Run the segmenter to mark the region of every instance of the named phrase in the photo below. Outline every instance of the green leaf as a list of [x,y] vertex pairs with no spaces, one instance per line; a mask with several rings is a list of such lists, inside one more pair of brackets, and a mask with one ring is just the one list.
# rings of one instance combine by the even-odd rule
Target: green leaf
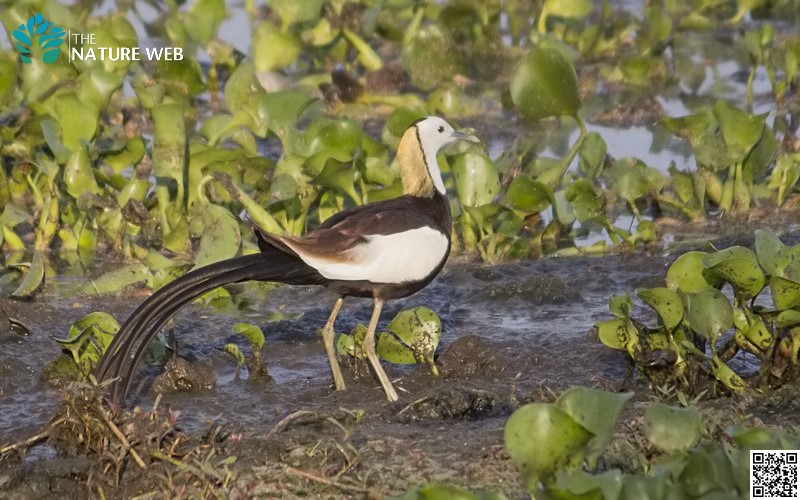
[[552,190],[548,186],[525,175],[517,175],[508,187],[506,195],[512,207],[518,210],[528,213],[538,213],[544,211],[554,203],[554,195]]
[[651,403],[646,410],[644,416],[644,434],[650,442],[663,451],[668,452],[685,451],[692,447],[699,439],[701,435],[701,420],[698,411],[692,408],[678,408],[659,403]]
[[629,318],[632,310],[632,300],[629,292],[622,295],[615,295],[610,298],[608,302],[611,313],[620,318]]
[[80,198],[83,194],[88,193],[101,194],[102,192],[95,179],[93,169],[89,159],[87,148],[86,146],[82,146],[73,152],[64,168],[63,174],[67,192],[75,199]]
[[432,90],[435,86],[460,72],[462,64],[458,47],[449,35],[436,24],[428,24],[420,29],[403,47],[401,57],[401,64],[415,86],[424,91]]
[[260,350],[263,346],[265,342],[265,337],[261,328],[256,325],[241,322],[233,325],[233,329],[234,333],[241,336],[248,341],[254,350]]
[[298,39],[289,33],[283,32],[268,20],[264,20],[256,27],[253,37],[252,47],[255,72],[273,72],[284,68],[294,63],[300,55],[302,47]]
[[587,176],[592,179],[596,178],[601,174],[605,164],[607,152],[607,145],[600,134],[594,131],[588,133],[584,141],[579,150],[579,162],[580,170]]
[[581,452],[594,435],[582,426],[566,413],[554,405],[539,403],[525,405],[516,410],[507,421],[504,432],[505,446],[512,460],[523,475],[525,486],[530,494],[537,490],[539,479],[548,477],[566,465],[581,460]]
[[91,108],[81,101],[75,93],[68,93],[57,96],[54,103],[55,110],[62,133],[62,141],[64,145],[74,153],[83,148],[84,142],[90,142],[96,132],[98,123],[97,115]]
[[778,276],[772,276],[769,280],[769,284],[772,296],[773,302],[776,308],[780,310],[791,309],[800,307],[800,283]]
[[755,231],[755,245],[756,253],[759,265],[771,276],[779,276],[783,278],[785,269],[796,260],[800,260],[800,256],[795,255],[787,245],[783,244],[776,234],[770,230],[760,229]]
[[39,252],[34,252],[28,271],[20,284],[16,290],[12,292],[11,297],[21,299],[26,299],[31,298],[44,282],[45,274],[43,259]]
[[239,250],[241,239],[239,225],[232,213],[223,207],[209,203],[203,207],[201,215],[203,223],[203,230],[195,258],[195,269],[209,264],[234,257]]
[[224,0],[196,0],[187,12],[185,24],[188,28],[187,33],[190,38],[203,46],[208,45],[212,40],[216,38],[220,24],[224,21],[227,15]]
[[560,51],[549,47],[535,47],[517,66],[511,78],[510,93],[516,109],[525,117],[531,120],[536,120],[553,116],[575,116],[582,105],[578,93],[576,73],[572,65]]
[[258,116],[263,128],[272,131],[286,147],[289,132],[294,130],[296,123],[317,100],[304,92],[296,90],[283,90],[275,92],[264,94],[258,106]]
[[433,362],[435,352],[441,337],[441,320],[435,312],[425,307],[417,307],[399,312],[387,327],[390,333],[382,333],[379,337],[376,350],[378,355],[384,360],[398,364],[428,363],[434,373],[438,373]]
[[486,156],[480,153],[468,152],[456,156],[451,167],[455,181],[457,193],[462,206],[477,207],[492,203],[501,189],[499,174],[493,162]]
[[87,281],[81,288],[81,293],[96,295],[100,295],[117,292],[126,287],[134,284],[143,282],[149,279],[151,275],[147,267],[141,264],[133,264],[108,272],[94,279]]
[[[608,499],[618,499],[623,485],[623,475],[618,469],[613,469],[599,474],[594,474],[580,470],[559,475],[557,480],[556,487],[562,490],[565,490],[575,495],[579,495],[581,499],[587,498]],[[585,496],[594,492],[599,492],[601,496]]]
[[743,162],[748,153],[753,149],[760,139],[763,133],[765,116],[754,116],[731,105],[726,100],[717,100],[713,106],[713,112],[719,124],[723,139],[728,147],[734,151],[739,159],[738,162]]
[[628,392],[619,394],[586,387],[573,387],[560,395],[555,404],[579,424],[594,435],[589,445],[594,455],[602,452],[611,440],[617,421],[621,412],[634,393]]
[[672,290],[684,293],[697,293],[709,288],[722,286],[723,280],[717,276],[709,272],[703,264],[703,258],[709,254],[702,252],[692,251],[684,254],[674,261],[668,271],[666,277],[667,286]]
[[684,308],[683,303],[678,293],[668,288],[661,287],[649,289],[637,289],[636,292],[639,298],[655,310],[664,326],[668,330],[672,330],[680,324],[684,316]]
[[231,343],[227,343],[224,347],[224,351],[232,356],[238,368],[240,368],[246,365],[246,359],[244,355],[237,344]]
[[734,392],[742,392],[747,389],[747,385],[741,377],[737,374],[714,353],[712,360],[712,365],[711,369],[712,373],[725,387]]
[[713,344],[719,336],[728,331],[733,325],[733,309],[727,298],[718,290],[710,288],[697,293],[685,295],[686,319],[692,329]]
[[605,321],[598,324],[598,336],[602,343],[607,346],[614,349],[632,351],[632,349],[639,341],[638,331],[632,321],[628,318],[616,318],[614,319]]
[[[622,199],[632,203],[649,192],[659,187],[653,184],[652,174],[644,162],[636,158],[630,157],[626,157],[614,162],[609,174],[612,180],[614,190]],[[661,184],[661,179],[655,178],[656,182]]]
[[269,4],[270,8],[277,12],[283,23],[284,28],[288,28],[294,24],[312,22],[320,18],[322,13],[322,8],[327,0],[308,0],[300,2],[293,0],[271,0]]
[[754,297],[763,289],[766,283],[766,278],[758,263],[755,253],[748,248],[735,246],[708,255],[703,258],[703,263],[710,272],[729,283],[746,299]]

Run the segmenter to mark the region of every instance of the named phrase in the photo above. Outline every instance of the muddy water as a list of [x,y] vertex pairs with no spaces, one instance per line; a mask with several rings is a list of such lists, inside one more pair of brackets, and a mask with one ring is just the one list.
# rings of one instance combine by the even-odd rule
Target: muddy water
[[[424,305],[436,311],[443,319],[443,335],[438,358],[446,364],[443,377],[435,378],[424,369],[389,366],[387,370],[401,391],[401,402],[408,403],[436,391],[464,385],[487,388],[508,394],[532,394],[541,386],[561,388],[576,384],[621,383],[624,368],[623,357],[599,344],[589,333],[594,322],[608,317],[607,301],[610,295],[663,284],[663,277],[673,256],[655,253],[515,262],[492,266],[452,261],[430,286],[413,296],[390,303],[384,310],[382,326],[402,308]],[[168,394],[163,401],[183,410],[182,424],[199,430],[211,419],[248,427],[268,426],[296,409],[319,409],[373,405],[378,410],[383,407],[383,395],[377,383],[369,376],[355,378],[351,369],[345,370],[349,391],[331,392],[328,365],[317,331],[325,321],[335,296],[324,288],[280,286],[266,293],[244,290],[254,303],[252,308],[229,315],[195,304],[179,312],[173,329],[180,355],[213,373],[217,384],[213,390]],[[0,443],[31,431],[49,419],[60,392],[39,380],[46,362],[58,356],[59,346],[49,336],[64,336],[70,324],[88,312],[102,309],[123,320],[146,294],[135,290],[112,298],[70,297],[57,296],[64,283],[54,282],[31,303],[1,299],[0,310],[25,324],[32,334],[23,338],[5,328],[0,334]],[[245,371],[237,381],[232,360],[221,348],[233,339],[231,326],[242,320],[260,325],[266,334],[265,356],[272,381],[250,382]],[[347,299],[336,326],[338,332],[348,332],[356,322],[367,322],[372,304],[364,299]],[[713,239],[718,246],[752,243],[752,232],[758,224],[745,222],[729,225]],[[158,368],[143,369],[132,401],[147,407],[155,397],[148,389]],[[689,242],[681,250],[700,246],[707,229],[699,227],[680,237]],[[790,243],[800,241],[800,229],[790,225],[783,239]],[[465,339],[479,343],[465,350],[449,348]],[[275,311],[293,319],[266,322],[265,317],[275,317]]]
[[[616,374],[621,368],[617,358],[585,339],[594,319],[604,318],[608,294],[624,292],[636,286],[653,284],[668,262],[664,257],[639,256],[519,262],[493,266],[459,263],[451,264],[427,289],[409,298],[389,304],[384,313],[384,325],[400,308],[424,305],[436,310],[444,320],[441,353],[461,337],[475,336],[486,341],[488,347],[506,361],[510,377],[521,367],[529,366],[519,381],[519,385],[564,385],[589,382],[589,378],[605,373]],[[229,316],[199,305],[187,308],[178,315],[174,328],[181,356],[209,365],[218,383],[213,391],[197,391],[188,396],[169,396],[197,426],[214,417],[246,424],[264,423],[292,409],[343,404],[349,396],[330,393],[327,360],[316,332],[324,322],[335,296],[323,288],[280,286],[250,310]],[[59,346],[49,336],[63,336],[71,323],[89,311],[105,310],[122,320],[143,297],[135,293],[113,298],[74,297],[66,299],[47,291],[32,302],[0,300],[0,307],[8,315],[24,323],[33,333],[25,338],[8,331],[1,333],[0,371],[3,381],[0,397],[0,442],[46,421],[59,392],[39,380],[45,364],[59,353]],[[241,320],[261,325],[267,337],[265,351],[272,381],[256,384],[235,378],[235,368],[222,348],[231,338],[231,326]],[[337,331],[348,331],[357,322],[367,322],[372,304],[364,299],[348,299],[337,323]],[[394,367],[389,372],[403,390],[406,378],[434,379],[414,369]],[[267,323],[259,320],[260,312],[277,311],[300,318]],[[380,390],[370,378],[351,382],[362,386],[375,398],[382,398]],[[153,395],[144,390],[135,396],[142,405],[152,400]],[[144,376],[142,382],[147,384],[153,377]],[[417,397],[411,392],[404,399]]]

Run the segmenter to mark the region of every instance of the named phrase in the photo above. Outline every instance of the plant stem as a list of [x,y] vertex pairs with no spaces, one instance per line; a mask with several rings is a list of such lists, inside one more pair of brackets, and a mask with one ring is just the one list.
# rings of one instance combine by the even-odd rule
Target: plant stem
[[704,214],[701,212],[692,209],[683,205],[682,204],[663,195],[656,195],[655,198],[658,203],[665,205],[680,212],[691,220],[700,220],[704,218]]
[[557,169],[558,175],[551,179],[543,181],[550,187],[555,190],[568,170],[572,162],[577,155],[586,137],[587,133],[585,122],[576,114],[574,117],[580,128],[580,134],[577,140],[558,164]]

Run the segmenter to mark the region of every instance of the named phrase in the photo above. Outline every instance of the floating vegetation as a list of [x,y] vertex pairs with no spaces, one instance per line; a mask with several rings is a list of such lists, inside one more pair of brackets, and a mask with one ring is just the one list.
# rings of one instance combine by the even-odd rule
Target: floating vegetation
[[[666,287],[638,289],[635,294],[657,314],[658,324],[652,327],[633,317],[634,309],[630,294],[612,297],[608,304],[616,318],[598,323],[598,333],[601,341],[607,346],[627,352],[637,369],[657,385],[673,385],[688,393],[705,391],[704,377],[710,376],[728,391],[741,392],[753,387],[764,389],[797,380],[800,348],[800,246],[787,247],[770,231],[756,231],[756,252],[744,247],[732,247],[710,253],[694,251],[686,253],[676,259],[667,272]],[[734,357],[751,354],[757,360],[758,374],[748,382],[729,366]],[[768,289],[771,301],[765,303],[758,297]],[[720,290],[729,286],[732,293],[732,300]]]

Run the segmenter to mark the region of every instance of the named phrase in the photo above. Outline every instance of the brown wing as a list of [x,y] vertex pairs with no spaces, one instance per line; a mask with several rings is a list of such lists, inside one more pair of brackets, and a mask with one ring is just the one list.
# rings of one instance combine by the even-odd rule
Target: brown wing
[[[300,237],[276,235],[265,232],[259,228],[255,228],[263,251],[262,243],[295,255],[302,253],[333,261],[350,261],[350,251],[354,249],[370,235],[382,235],[398,233],[426,226],[437,228],[440,224],[423,208],[428,200],[407,196],[397,198],[353,208],[334,215],[316,229]],[[446,234],[449,236],[449,227]]]

